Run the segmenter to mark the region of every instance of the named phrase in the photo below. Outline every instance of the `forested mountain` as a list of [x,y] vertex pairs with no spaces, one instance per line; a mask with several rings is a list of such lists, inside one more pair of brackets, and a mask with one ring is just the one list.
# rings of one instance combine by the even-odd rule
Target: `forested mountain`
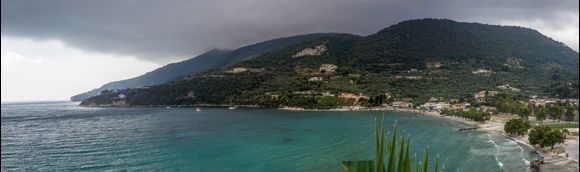
[[135,88],[145,86],[156,85],[183,78],[185,76],[207,71],[211,69],[220,69],[231,65],[236,62],[258,56],[268,52],[278,50],[289,45],[295,44],[299,42],[315,39],[320,37],[334,35],[331,33],[319,33],[315,34],[309,34],[275,39],[262,42],[247,46],[234,50],[211,50],[193,58],[181,62],[169,64],[140,76],[124,80],[112,82],[104,85],[99,88],[71,97],[71,101],[81,101],[84,99],[97,95],[102,91],[108,89],[112,90],[119,89]]
[[144,89],[134,89],[119,91],[108,91],[82,102],[83,105],[160,105],[233,104],[256,105],[272,107],[287,106],[314,107],[326,107],[346,105],[377,105],[376,98],[387,96],[412,98],[418,103],[426,101],[430,97],[441,97],[445,99],[464,99],[473,97],[473,93],[479,91],[504,91],[527,95],[550,95],[562,97],[578,97],[578,72],[579,64],[578,53],[563,44],[541,34],[535,30],[519,27],[490,25],[474,23],[464,23],[443,19],[421,19],[402,22],[365,37],[343,34],[329,35],[297,43],[247,60],[239,61],[226,68],[191,75],[183,79]]

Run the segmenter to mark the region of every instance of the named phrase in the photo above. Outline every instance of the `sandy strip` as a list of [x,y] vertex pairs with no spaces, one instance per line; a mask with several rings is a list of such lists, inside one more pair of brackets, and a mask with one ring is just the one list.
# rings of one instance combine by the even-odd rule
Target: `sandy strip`
[[[564,148],[568,154],[570,160],[575,160],[577,165],[578,165],[579,159],[579,138],[577,134],[574,136],[569,136],[567,140],[565,142],[565,146]],[[580,129],[576,128],[572,128],[574,129],[567,129],[572,133],[578,133]]]

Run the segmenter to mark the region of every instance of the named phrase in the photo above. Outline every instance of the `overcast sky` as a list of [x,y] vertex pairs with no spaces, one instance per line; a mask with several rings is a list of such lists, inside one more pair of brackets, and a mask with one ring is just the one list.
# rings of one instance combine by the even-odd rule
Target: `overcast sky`
[[393,0],[176,0],[170,1],[148,0],[97,0],[93,1],[65,0],[1,0],[1,34],[2,40],[1,57],[2,101],[29,100],[64,100],[75,94],[96,88],[108,82],[137,76],[165,64],[189,58],[213,48],[230,49],[273,38],[316,32],[340,32],[367,35],[404,20],[424,18],[446,18],[458,21],[506,25],[515,25],[532,28],[568,45],[578,52],[579,20],[578,0]]

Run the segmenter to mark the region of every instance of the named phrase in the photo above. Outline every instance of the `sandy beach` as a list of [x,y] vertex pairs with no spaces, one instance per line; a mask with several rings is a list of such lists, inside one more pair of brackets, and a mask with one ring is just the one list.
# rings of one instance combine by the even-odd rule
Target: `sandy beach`
[[571,134],[565,142],[565,148],[564,148],[569,157],[567,157],[571,160],[572,160],[576,161],[576,165],[578,168],[580,160],[579,159],[579,137],[578,132],[579,134],[579,129],[577,128],[573,128],[575,129],[567,129],[569,130]]
[[502,135],[516,142],[522,146],[527,147],[543,154],[544,154],[545,158],[544,164],[542,164],[542,169],[547,169],[559,171],[561,170],[572,171],[579,171],[579,129],[577,128],[567,129],[571,132],[564,144],[556,145],[552,151],[550,148],[543,148],[531,145],[528,140],[528,136],[520,137],[507,135],[504,130],[505,123],[509,120],[515,118],[515,116],[505,115],[493,116],[491,120],[484,123],[480,123],[462,118],[447,116],[443,116],[436,112],[412,111],[405,111],[408,112],[413,112],[421,114],[439,117],[460,122],[478,127],[478,130]]
[[437,115],[433,116],[438,116],[472,125],[477,126],[479,131],[484,131],[503,135],[512,140],[523,146],[533,149],[545,155],[545,162],[542,166],[543,168],[558,169],[562,168],[573,171],[578,171],[579,167],[579,149],[578,128],[568,129],[571,134],[567,138],[564,144],[556,145],[552,151],[550,148],[543,148],[536,146],[530,145],[527,135],[522,137],[516,136],[511,136],[504,132],[504,127],[506,122],[511,119],[516,117],[507,115],[495,116],[489,121],[483,123],[479,123],[459,118]]

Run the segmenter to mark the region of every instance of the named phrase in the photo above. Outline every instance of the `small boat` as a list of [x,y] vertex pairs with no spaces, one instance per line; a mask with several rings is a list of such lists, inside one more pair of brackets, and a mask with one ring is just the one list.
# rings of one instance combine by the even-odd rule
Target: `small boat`
[[201,108],[197,107],[199,108],[196,108],[196,112],[198,112],[202,111]]
[[170,109],[171,107],[170,106],[166,106],[166,109]]
[[231,106],[227,108],[230,110],[238,109],[237,108],[237,106]]

